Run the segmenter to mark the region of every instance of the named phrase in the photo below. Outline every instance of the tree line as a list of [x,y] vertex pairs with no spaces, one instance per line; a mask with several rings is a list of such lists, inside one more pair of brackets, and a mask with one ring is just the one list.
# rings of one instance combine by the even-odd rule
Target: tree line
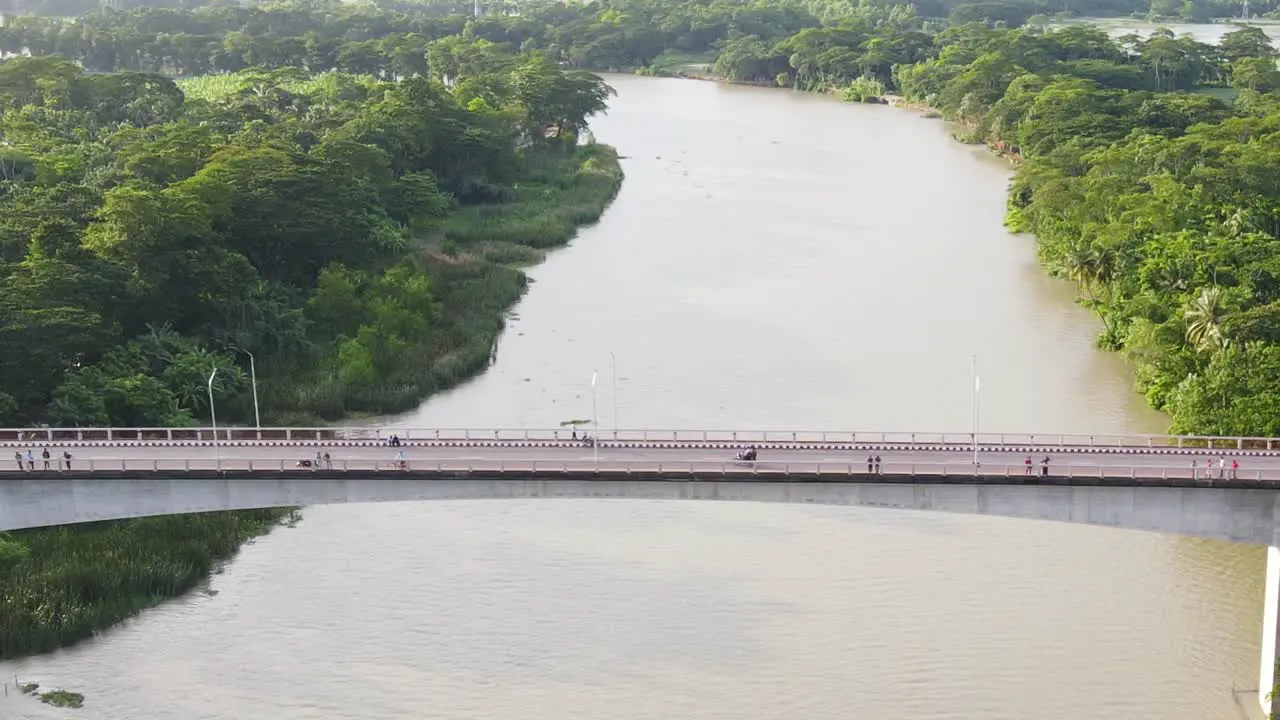
[[90,73],[58,54],[0,61],[0,358],[0,423],[10,426],[41,422],[57,425],[186,425],[208,416],[208,377],[217,368],[212,388],[229,420],[249,421],[247,358],[255,357],[277,420],[287,407],[304,419],[401,410],[485,365],[504,310],[520,294],[524,276],[483,256],[487,248],[458,245],[508,207],[548,228],[520,226],[514,238],[531,244],[564,242],[582,217],[563,219],[556,202],[584,202],[598,214],[617,187],[616,162],[608,148],[575,146],[589,116],[604,109],[611,89],[594,75],[564,70],[545,58],[476,43],[460,49],[445,72],[384,79],[338,72],[256,70],[221,78],[217,93],[186,92],[167,76],[136,72]]
[[[910,2],[827,0],[687,0],[675,3],[652,0],[610,0],[595,3],[497,0],[482,1],[484,15],[472,18],[473,3],[384,2],[358,5],[329,0],[300,0],[263,4],[218,3],[183,9],[143,4],[126,12],[95,6],[65,17],[11,14],[0,28],[0,53],[61,54],[93,72],[132,71],[180,75],[235,72],[251,68],[304,68],[314,72],[330,69],[385,78],[422,74],[430,63],[427,48],[442,39],[485,40],[518,51],[538,50],[571,66],[596,70],[631,70],[723,56],[726,42],[737,41],[737,52],[749,47],[747,39],[771,47],[806,29],[847,24],[855,32],[891,16],[898,25],[931,33],[973,21],[1006,26],[1043,25],[1052,17],[1078,15],[1239,16],[1241,3],[1200,0],[1151,0],[1171,7],[1146,8],[1147,0],[921,0]],[[892,62],[910,62],[916,37],[885,37],[880,43]],[[1265,0],[1259,0],[1251,8],[1266,10]]]

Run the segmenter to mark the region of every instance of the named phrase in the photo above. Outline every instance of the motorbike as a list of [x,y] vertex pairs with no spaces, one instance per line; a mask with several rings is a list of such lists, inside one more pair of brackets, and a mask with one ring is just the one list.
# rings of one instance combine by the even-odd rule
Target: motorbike
[[750,462],[757,460],[757,452],[755,448],[746,448],[748,449],[740,450],[736,455],[736,460]]

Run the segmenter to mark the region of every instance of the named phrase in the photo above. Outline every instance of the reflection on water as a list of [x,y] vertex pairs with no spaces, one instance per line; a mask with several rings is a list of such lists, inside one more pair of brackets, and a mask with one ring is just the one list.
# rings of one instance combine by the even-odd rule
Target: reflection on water
[[628,501],[521,501],[312,508],[301,527],[276,533],[249,550],[212,584],[217,594],[165,606],[93,645],[3,670],[79,688],[93,700],[81,718],[128,719],[423,717],[552,718],[574,717],[693,718],[891,717],[920,713],[947,718],[1134,717],[1158,705],[1172,718],[1235,720],[1229,689],[1252,674],[1260,553],[1240,546],[1048,523],[859,509]]
[[[281,530],[247,548],[205,594],[165,605],[91,643],[54,655],[0,666],[0,673],[78,689],[89,696],[81,720],[428,718],[669,720],[935,717],[991,720],[1129,718],[1155,711],[1174,720],[1238,720],[1231,689],[1255,683],[1264,555],[1246,546],[1050,523],[864,509],[626,501],[484,501],[309,508],[299,527]],[[614,208],[576,243],[533,271],[535,283],[489,374],[404,418],[405,424],[463,426],[550,424],[591,412],[590,372],[597,369],[603,425],[644,426],[967,430],[971,421],[969,355],[980,356],[983,429],[1050,432],[1158,432],[1163,420],[1141,406],[1118,359],[1092,349],[1096,322],[1035,267],[1033,243],[1000,228],[1007,169],[947,137],[941,125],[890,109],[852,106],[809,95],[617,76],[620,97],[597,133],[627,155],[628,180]],[[610,353],[619,367],[615,414]],[[20,713],[47,716],[45,707],[24,705]]]

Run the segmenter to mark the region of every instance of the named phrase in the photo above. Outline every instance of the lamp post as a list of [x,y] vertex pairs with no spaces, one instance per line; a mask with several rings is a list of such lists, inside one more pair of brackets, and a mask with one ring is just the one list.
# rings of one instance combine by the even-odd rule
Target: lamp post
[[255,417],[255,428],[261,430],[258,394],[256,382],[256,371],[254,355],[250,351],[236,347],[232,348],[247,355],[250,361],[251,377],[251,382],[254,405]]
[[618,423],[618,418],[617,414],[618,410],[617,382],[616,361],[616,355],[612,350],[610,354],[611,360],[612,389],[613,411],[613,420],[614,440],[617,441]]
[[591,382],[592,394],[593,422],[593,442],[592,442],[594,462],[598,466],[599,453],[598,452],[599,433],[598,422],[598,411],[596,390],[597,380],[597,373],[593,371]]
[[215,460],[219,470],[220,468],[220,453],[218,443],[218,438],[216,420],[216,413],[214,404],[213,387],[213,382],[217,372],[217,368],[215,364],[208,379],[207,387],[210,406],[212,433],[213,431],[213,444],[215,451]]
[[978,439],[980,415],[980,380],[975,354],[971,358],[972,372],[974,385],[973,396],[973,462],[976,468],[979,464],[979,443]]

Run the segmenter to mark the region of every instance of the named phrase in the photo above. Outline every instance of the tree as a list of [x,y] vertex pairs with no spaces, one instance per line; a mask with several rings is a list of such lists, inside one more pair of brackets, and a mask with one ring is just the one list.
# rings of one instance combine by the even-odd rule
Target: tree
[[1274,411],[1280,404],[1280,347],[1254,341],[1242,347],[1229,347],[1214,355],[1203,372],[1188,376],[1171,396],[1170,407],[1175,417],[1172,432],[1185,433],[1191,432],[1220,435],[1273,436],[1280,431],[1280,415]]
[[598,77],[590,73],[578,71],[563,72],[544,56],[536,55],[523,63],[512,72],[512,83],[515,99],[525,108],[525,130],[529,137],[537,141],[571,135],[575,137],[585,128],[589,117],[606,109],[608,98],[615,94],[614,90]]
[[1280,71],[1277,70],[1275,57],[1244,57],[1236,60],[1232,65],[1230,86],[1237,89],[1246,89],[1260,93],[1265,93],[1280,88]]
[[1217,352],[1226,346],[1226,340],[1222,332],[1222,322],[1224,313],[1222,292],[1217,286],[1202,289],[1185,311],[1184,316],[1187,324],[1186,333],[1187,341],[1198,350],[1205,352]]
[[1249,58],[1257,59],[1276,58],[1278,54],[1269,37],[1262,28],[1255,26],[1243,26],[1225,34],[1219,42],[1218,49],[1224,59],[1233,65],[1242,59]]
[[770,80],[786,69],[786,60],[767,43],[757,36],[743,35],[732,38],[725,42],[713,66],[713,71],[718,77],[733,81],[748,82]]

